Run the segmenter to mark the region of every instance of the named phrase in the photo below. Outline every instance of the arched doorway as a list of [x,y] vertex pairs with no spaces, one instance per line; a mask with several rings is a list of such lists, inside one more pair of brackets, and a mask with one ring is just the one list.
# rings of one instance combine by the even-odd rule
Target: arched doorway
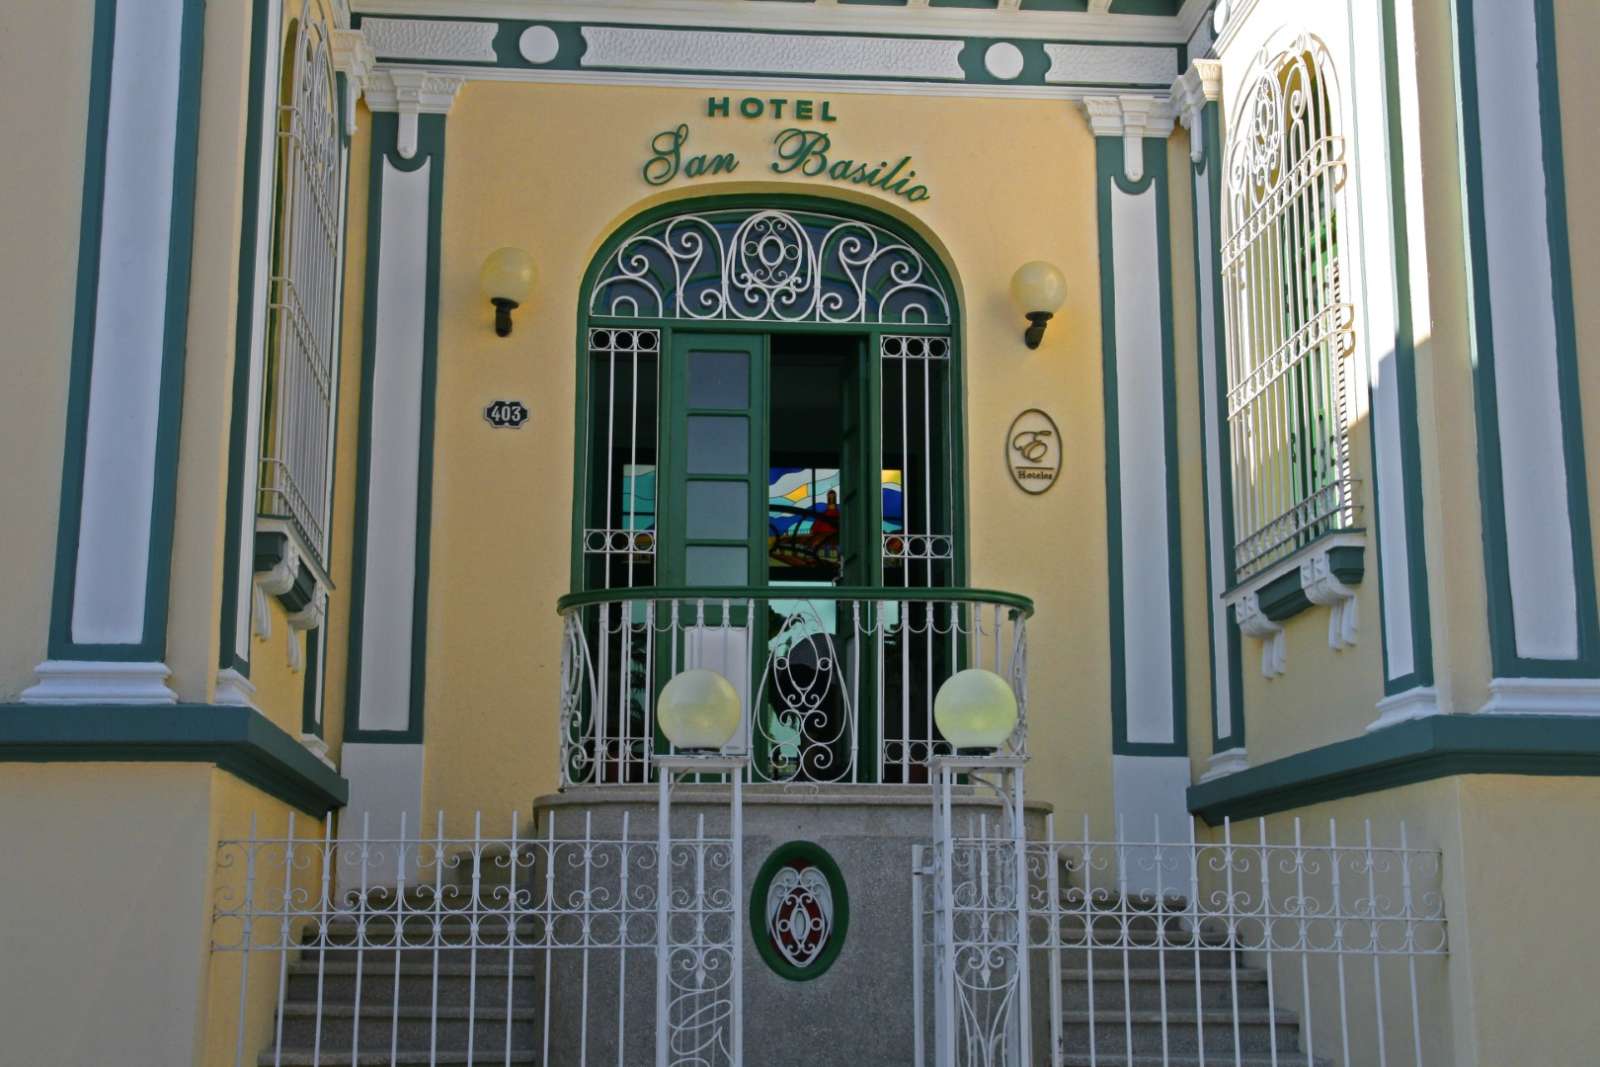
[[939,593],[964,583],[964,471],[958,301],[948,274],[927,244],[896,221],[852,204],[815,198],[739,196],[675,202],[632,218],[605,242],[586,273],[580,298],[572,592],[562,603],[569,612],[564,772],[569,782],[646,782],[652,755],[665,749],[652,724],[651,701],[662,679],[687,666],[709,666],[731,679],[750,707],[751,778],[760,781],[915,782],[942,745],[931,721],[932,688],[962,659],[967,642],[984,624],[975,607]]

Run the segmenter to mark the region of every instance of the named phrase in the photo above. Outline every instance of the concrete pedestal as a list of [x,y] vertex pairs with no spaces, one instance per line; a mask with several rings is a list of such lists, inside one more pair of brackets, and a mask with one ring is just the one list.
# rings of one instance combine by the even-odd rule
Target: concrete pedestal
[[[934,814],[931,787],[749,786],[744,790],[744,883],[738,917],[744,945],[744,1022],[746,1063],[752,1067],[817,1067],[910,1063],[913,1057],[912,846],[932,842]],[[776,974],[755,947],[748,912],[752,884],[763,863],[780,845],[797,840],[813,842],[830,852],[843,877],[849,901],[849,927],[840,953],[828,971],[799,982]],[[614,953],[558,954],[551,974],[552,1063],[568,1063],[565,1045],[573,1042],[571,1062],[577,1062],[577,1042],[585,1042],[588,1062],[617,1063],[618,1018],[626,1042],[621,1061],[630,1065],[653,1063],[654,951],[625,952],[625,963]],[[655,842],[657,797],[654,786],[579,787],[537,799],[535,813],[541,837],[554,816],[557,838],[580,835],[586,820],[594,838],[618,839],[626,812],[630,840]],[[728,834],[728,789],[684,783],[673,790],[673,836],[690,836],[702,815],[708,837]],[[957,797],[958,827],[981,817],[1001,818],[995,799],[968,793]],[[581,870],[557,870],[558,892],[582,891]],[[1041,837],[1047,805],[1028,805],[1029,837]],[[634,864],[629,874],[633,884],[647,879],[653,896],[655,870]],[[587,1004],[581,996],[587,966]]]

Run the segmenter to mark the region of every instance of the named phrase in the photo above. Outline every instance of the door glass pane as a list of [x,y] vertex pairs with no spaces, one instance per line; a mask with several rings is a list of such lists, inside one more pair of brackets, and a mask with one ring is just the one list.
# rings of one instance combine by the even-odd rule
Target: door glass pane
[[720,408],[743,409],[749,407],[749,360],[745,352],[690,351],[688,361],[688,404],[694,408]]
[[745,474],[748,470],[749,449],[748,438],[748,420],[742,417],[692,416],[687,421],[687,472],[691,474]]
[[744,539],[748,536],[749,520],[748,486],[741,482],[720,482],[692,481],[688,483],[686,499],[686,536],[692,539]]
[[719,546],[688,546],[686,550],[685,567],[686,583],[691,586],[743,586],[747,584],[748,570],[748,549],[743,547]]

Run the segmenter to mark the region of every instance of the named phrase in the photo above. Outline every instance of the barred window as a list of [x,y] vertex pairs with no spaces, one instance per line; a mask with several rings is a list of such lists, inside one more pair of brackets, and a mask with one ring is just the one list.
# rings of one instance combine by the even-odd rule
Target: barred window
[[317,562],[325,565],[329,497],[338,293],[341,167],[342,163],[335,74],[328,26],[309,13],[289,30],[280,100],[269,328],[258,503],[259,514],[288,522]]
[[1233,117],[1227,152],[1227,235],[1221,254],[1227,325],[1227,408],[1232,470],[1235,574],[1245,579],[1331,531],[1355,525],[1348,441],[1353,315],[1344,259],[1346,148],[1336,102],[1337,83],[1324,45],[1307,35],[1273,56],[1263,53]]

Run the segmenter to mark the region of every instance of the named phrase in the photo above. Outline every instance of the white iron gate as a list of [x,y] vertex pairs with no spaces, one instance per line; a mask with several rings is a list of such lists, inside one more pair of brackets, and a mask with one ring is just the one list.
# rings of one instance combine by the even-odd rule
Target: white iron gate
[[[1404,825],[1382,842],[1367,822],[1352,834],[1331,821],[1313,837],[1302,822],[1226,824],[1208,836],[1191,824],[1183,841],[1155,843],[1091,837],[1087,819],[1078,838],[1057,837],[1052,819],[1042,840],[1022,840],[1020,819],[979,817],[918,851],[913,872],[918,1067],[1022,1067],[1026,1065],[1305,1065],[1309,1067],[1449,1063],[1445,997],[1446,930],[1439,851],[1409,847]],[[1024,858],[1023,900],[1014,892],[1018,841]],[[1018,951],[1018,914],[1025,915],[1026,949]]]
[[626,812],[602,830],[595,814],[560,822],[551,811],[537,834],[525,835],[513,816],[508,834],[485,836],[480,814],[467,835],[448,834],[442,813],[431,833],[409,833],[402,818],[398,834],[300,835],[292,815],[281,835],[258,834],[220,842],[215,875],[213,939],[213,1048],[227,1042],[235,1065],[458,1064],[736,1067],[740,996],[735,945],[743,919],[736,818],[730,835],[708,834],[703,814],[665,835],[640,830]]

